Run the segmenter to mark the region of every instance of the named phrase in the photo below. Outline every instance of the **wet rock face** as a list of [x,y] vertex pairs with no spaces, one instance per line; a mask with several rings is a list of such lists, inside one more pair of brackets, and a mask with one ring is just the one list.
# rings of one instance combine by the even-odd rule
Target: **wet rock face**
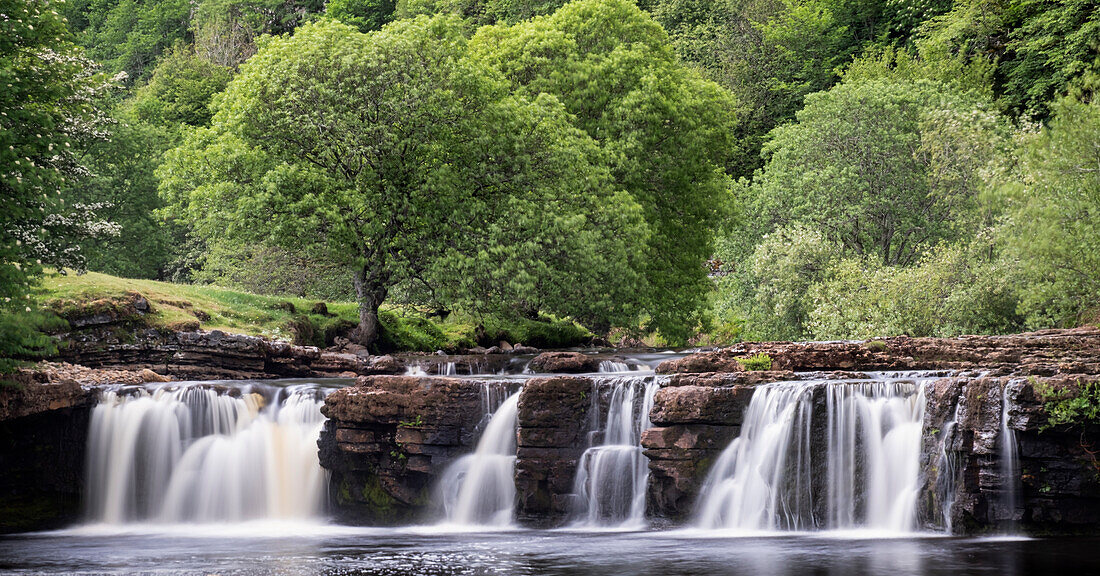
[[586,378],[574,377],[532,378],[524,386],[519,398],[516,474],[517,502],[517,517],[530,523],[543,524],[558,524],[573,511],[572,490],[579,458],[587,447],[587,435],[593,408],[599,409],[599,390],[594,390],[592,381]]
[[544,352],[536,357],[528,367],[535,372],[544,373],[577,373],[594,372],[598,369],[601,358],[577,352]]
[[342,521],[360,524],[395,524],[428,520],[432,512],[434,483],[449,463],[474,449],[478,426],[484,417],[480,382],[453,378],[390,376],[359,377],[356,385],[338,390],[328,396],[322,412],[329,418],[319,440],[321,466],[330,471],[330,496],[335,514]]
[[89,418],[97,396],[93,391],[84,389],[74,381],[51,383],[22,378],[17,386],[0,386],[0,533],[59,528],[79,519],[84,480],[85,450]]
[[[926,527],[940,529],[950,526],[954,533],[1021,532],[1031,534],[1066,533],[1091,533],[1100,527],[1100,466],[1090,453],[1100,441],[1100,429],[1095,426],[1056,427],[1040,431],[1048,420],[1038,388],[1072,386],[1082,383],[1100,381],[1100,374],[1056,374],[1044,377],[1012,375],[994,377],[978,375],[943,378],[931,387],[925,421],[922,466],[925,476],[920,513]],[[1015,439],[1017,460],[1014,470],[1005,465],[1004,416]],[[1037,364],[1024,365],[1025,369],[1034,370]],[[1008,409],[1003,411],[1003,399],[1007,399]]]
[[676,375],[655,396],[651,417],[654,427],[642,434],[642,446],[649,461],[650,477],[647,493],[647,513],[652,517],[683,521],[693,512],[701,488],[714,461],[732,440],[738,436],[743,418],[756,386],[762,382],[789,378],[792,374],[773,374],[736,371],[732,373],[711,373],[700,375]]

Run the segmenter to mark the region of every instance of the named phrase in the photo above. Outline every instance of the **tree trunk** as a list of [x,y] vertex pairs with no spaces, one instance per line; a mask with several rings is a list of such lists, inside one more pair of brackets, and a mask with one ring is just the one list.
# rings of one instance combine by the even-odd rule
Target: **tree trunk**
[[378,315],[379,308],[387,296],[388,289],[380,273],[374,268],[368,266],[356,272],[354,280],[359,310],[359,325],[353,332],[352,337],[359,344],[369,348],[375,344],[380,334],[380,323]]

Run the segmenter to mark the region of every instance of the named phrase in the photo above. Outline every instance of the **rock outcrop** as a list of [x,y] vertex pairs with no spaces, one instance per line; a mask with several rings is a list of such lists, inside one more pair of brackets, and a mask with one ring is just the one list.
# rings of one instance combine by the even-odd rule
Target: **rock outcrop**
[[571,497],[578,460],[587,447],[587,433],[591,427],[592,409],[599,409],[600,391],[595,389],[592,381],[586,378],[565,376],[553,378],[534,378],[526,383],[519,398],[516,474],[517,502],[517,517],[531,524],[557,524],[575,509]]
[[1086,327],[1072,330],[1050,330],[1024,334],[1000,336],[965,336],[954,338],[912,338],[904,336],[857,342],[750,342],[723,349],[695,354],[662,363],[657,369],[658,373],[692,373],[737,371],[741,369],[736,360],[762,354],[772,357],[772,368],[777,370],[814,371],[857,370],[861,371],[912,370],[996,370],[1003,373],[1048,374],[1054,372],[1100,372],[1100,328]]
[[319,441],[321,465],[330,471],[330,495],[337,519],[358,524],[395,524],[426,520],[433,504],[432,491],[440,474],[455,459],[473,450],[485,414],[484,403],[485,385],[479,382],[453,378],[394,376],[369,376],[359,378],[356,385],[338,390],[328,396],[322,411],[329,419]]
[[599,357],[578,352],[544,352],[533,359],[529,365],[530,370],[540,373],[581,373],[597,371],[601,360]]
[[73,522],[79,517],[84,481],[85,446],[90,415],[96,399],[95,392],[70,379],[51,381],[49,372],[21,373],[0,387],[0,510],[0,533],[57,528]]
[[59,359],[95,368],[140,370],[146,369],[181,380],[246,379],[292,377],[338,377],[350,372],[358,375],[399,374],[404,371],[404,363],[391,356],[366,356],[321,350],[310,346],[299,346],[252,336],[214,331],[198,331],[164,332],[153,329],[138,329],[124,338],[112,331],[87,331],[71,335],[58,354]]

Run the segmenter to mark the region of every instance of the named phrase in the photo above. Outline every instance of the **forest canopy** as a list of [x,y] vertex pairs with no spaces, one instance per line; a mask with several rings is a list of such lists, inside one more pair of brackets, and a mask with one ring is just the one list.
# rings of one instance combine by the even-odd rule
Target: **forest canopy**
[[0,107],[3,213],[0,217],[0,357],[30,357],[51,345],[39,332],[53,322],[33,304],[38,281],[47,270],[84,271],[360,302],[359,342],[372,346],[379,338],[379,306],[574,321],[611,340],[657,343],[995,333],[1096,322],[1100,314],[1100,184],[1095,167],[1100,161],[1100,17],[1090,3],[1058,0],[575,0],[0,0]]

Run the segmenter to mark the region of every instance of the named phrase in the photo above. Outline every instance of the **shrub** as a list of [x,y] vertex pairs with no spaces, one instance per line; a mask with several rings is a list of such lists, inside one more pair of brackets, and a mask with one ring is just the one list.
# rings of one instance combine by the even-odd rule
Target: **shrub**
[[771,370],[772,366],[772,359],[770,356],[760,353],[747,358],[739,358],[737,360],[745,370],[752,371],[762,371]]

